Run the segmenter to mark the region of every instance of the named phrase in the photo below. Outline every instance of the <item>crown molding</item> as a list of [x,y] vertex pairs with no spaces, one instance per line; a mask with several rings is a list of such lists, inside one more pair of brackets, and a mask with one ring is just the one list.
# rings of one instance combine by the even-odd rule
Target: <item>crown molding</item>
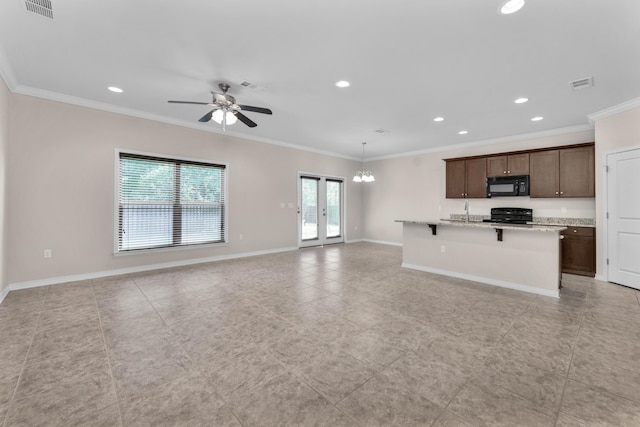
[[591,114],[587,116],[592,124],[593,124],[597,121],[613,115],[621,113],[634,108],[640,107],[640,98],[636,98],[625,102],[605,109]]
[[[333,157],[356,161],[361,160],[355,157],[343,155],[336,153],[312,148],[265,138],[257,137],[253,137],[231,131],[223,131],[218,128],[198,123],[175,119],[164,116],[149,113],[138,110],[95,101],[51,91],[38,89],[27,86],[18,85],[9,88],[13,93],[45,99],[49,100],[123,115],[202,131],[222,135],[293,149]],[[2,63],[2,58],[0,58],[0,66]]]
[[[248,136],[230,131],[224,132],[214,127],[149,113],[138,110],[90,100],[82,98],[20,85],[15,85],[10,71],[5,68],[1,50],[0,52],[0,72],[10,90],[14,93],[109,112],[202,131],[252,141],[323,155],[355,161],[359,161],[363,159],[331,152],[265,138]],[[548,130],[532,133],[508,136],[453,145],[444,146],[377,157],[367,158],[366,161],[373,161],[390,159],[472,147],[560,135],[584,131],[594,130],[593,122],[587,124]],[[640,98],[603,111],[611,115],[640,105]],[[593,114],[588,118],[592,120]]]
[[555,136],[586,131],[593,131],[594,127],[590,124],[579,125],[531,133],[508,136],[484,140],[469,142],[460,144],[437,147],[426,149],[383,156],[367,159],[367,161],[384,160],[388,159],[412,156],[452,150],[482,146],[508,142],[512,142],[545,137]]
[[4,81],[6,85],[11,92],[14,92],[17,85],[15,77],[11,68],[7,60],[6,61],[6,56],[3,49],[0,44],[0,76]]

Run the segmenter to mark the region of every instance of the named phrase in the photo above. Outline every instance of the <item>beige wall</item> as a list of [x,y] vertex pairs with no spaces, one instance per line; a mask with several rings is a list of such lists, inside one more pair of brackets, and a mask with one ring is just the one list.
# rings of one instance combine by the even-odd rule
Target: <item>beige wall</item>
[[[3,172],[0,176],[0,232],[3,244],[0,248],[0,285],[131,268],[196,259],[295,247],[297,243],[296,209],[280,208],[280,203],[296,203],[296,175],[301,171],[345,177],[347,194],[346,239],[351,240],[365,239],[401,244],[403,227],[395,219],[436,219],[463,212],[463,201],[444,198],[445,178],[443,158],[475,155],[596,141],[596,199],[471,199],[471,214],[487,215],[491,207],[508,205],[534,208],[535,216],[597,217],[598,257],[598,274],[602,274],[602,184],[604,180],[602,163],[605,152],[640,144],[640,107],[597,121],[595,132],[587,131],[481,146],[473,146],[367,162],[377,179],[373,184],[353,184],[350,179],[359,162],[181,127],[10,93],[3,82],[0,86],[0,162]],[[114,157],[116,148],[229,163],[229,246],[193,249],[129,256],[113,256]],[[53,249],[53,258],[43,259],[43,249]]]
[[[594,131],[582,131],[566,134],[518,141],[448,150],[368,162],[367,167],[375,174],[376,182],[367,186],[363,193],[363,202],[365,225],[365,239],[396,243],[402,243],[402,224],[393,222],[398,219],[414,219],[418,220],[448,218],[450,213],[464,213],[464,201],[459,199],[445,199],[445,162],[441,159],[564,145],[594,141]],[[470,199],[470,214],[475,215],[489,215],[491,208],[501,206],[534,208],[534,216],[595,218],[595,202],[593,198],[577,199],[554,199],[502,198],[500,199]]]
[[[9,260],[8,282],[13,284],[44,279],[87,274],[170,262],[297,247],[297,210],[279,207],[281,203],[297,205],[297,171],[303,171],[345,177],[347,185],[346,239],[353,240],[361,239],[360,188],[349,180],[359,162],[206,132],[12,93],[8,185],[8,230]],[[229,169],[229,246],[123,256],[113,256],[114,214],[114,161],[116,148],[228,163]],[[52,249],[53,257],[44,260],[43,249]]]
[[6,201],[6,185],[7,163],[9,140],[9,111],[10,93],[2,78],[0,78],[0,294],[8,286],[6,270],[7,263],[6,260],[6,250],[7,246],[6,239],[6,210],[7,206]]
[[604,234],[605,190],[605,173],[604,166],[607,154],[617,151],[621,151],[627,147],[640,147],[640,106],[596,121],[595,125],[596,145],[596,196],[597,200],[596,209],[596,226],[597,256],[598,276],[604,278],[606,270],[605,258],[606,238]]

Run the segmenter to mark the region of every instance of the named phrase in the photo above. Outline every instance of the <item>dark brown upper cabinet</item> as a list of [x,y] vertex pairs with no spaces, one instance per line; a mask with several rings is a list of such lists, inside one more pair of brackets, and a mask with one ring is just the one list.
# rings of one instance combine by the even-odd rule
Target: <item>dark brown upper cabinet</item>
[[534,198],[579,197],[595,197],[595,158],[593,146],[588,146],[535,152],[530,154],[530,197]]
[[595,197],[595,157],[594,146],[589,147],[584,147],[565,149],[560,150],[560,172],[559,176],[560,184],[560,197]]
[[522,153],[520,154],[493,156],[487,157],[487,177],[505,176],[514,175],[529,175],[529,153]]
[[452,160],[446,162],[446,198],[486,198],[486,159],[483,157],[474,159],[462,160]]
[[516,175],[530,175],[530,197],[539,198],[578,197],[595,197],[595,165],[594,142],[561,147],[553,147],[460,158],[444,159],[446,163],[446,198],[486,198],[486,177]]

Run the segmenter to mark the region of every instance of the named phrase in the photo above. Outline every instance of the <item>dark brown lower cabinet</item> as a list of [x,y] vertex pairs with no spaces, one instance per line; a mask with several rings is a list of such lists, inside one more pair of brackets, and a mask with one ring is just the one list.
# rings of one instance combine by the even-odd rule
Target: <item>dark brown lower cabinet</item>
[[595,228],[591,227],[570,227],[561,233],[564,238],[561,240],[562,244],[562,272],[593,277],[595,276],[596,258],[595,233]]

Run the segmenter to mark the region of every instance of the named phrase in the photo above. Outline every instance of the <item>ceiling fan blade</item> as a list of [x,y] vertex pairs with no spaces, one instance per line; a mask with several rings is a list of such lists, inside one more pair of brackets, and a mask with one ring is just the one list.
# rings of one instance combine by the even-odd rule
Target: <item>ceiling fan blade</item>
[[217,109],[213,109],[207,113],[199,119],[199,122],[207,122],[211,120],[213,112]]
[[239,106],[241,110],[271,115],[272,113],[273,112],[269,109],[260,107],[256,107],[247,105],[237,105]]
[[238,119],[248,126],[252,128],[257,126],[258,125],[246,116],[241,113],[241,112],[238,111],[234,112],[234,113]]
[[209,105],[212,103],[206,102],[201,102],[183,101],[178,101],[170,100],[167,102],[171,103],[188,104],[205,105]]

